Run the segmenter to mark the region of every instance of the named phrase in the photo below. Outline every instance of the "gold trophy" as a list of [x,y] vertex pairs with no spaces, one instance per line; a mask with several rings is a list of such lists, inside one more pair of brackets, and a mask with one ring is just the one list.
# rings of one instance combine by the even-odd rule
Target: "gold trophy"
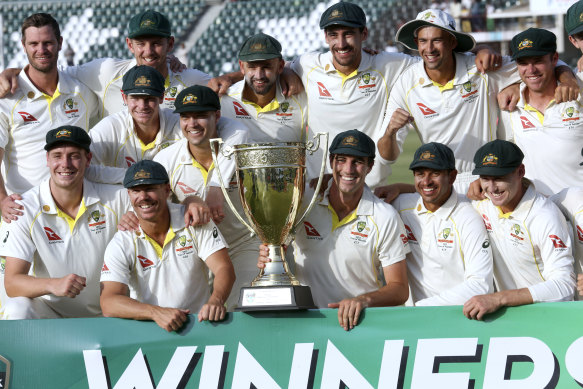
[[[250,287],[241,288],[237,310],[243,311],[308,309],[315,308],[309,286],[302,286],[291,272],[285,258],[284,245],[289,243],[296,227],[300,224],[315,204],[325,170],[328,138],[328,133],[317,133],[311,142],[287,142],[242,144],[232,147],[225,145],[220,138],[210,140],[214,163],[225,199],[238,219],[269,248],[269,256],[271,260],[252,282]],[[317,187],[309,204],[301,217],[295,220],[304,194],[306,166],[306,151],[312,154],[320,148],[320,137],[324,137],[324,150]],[[248,222],[237,212],[229,197],[223,181],[217,160],[218,151],[227,158],[235,157],[236,174],[241,202]]]

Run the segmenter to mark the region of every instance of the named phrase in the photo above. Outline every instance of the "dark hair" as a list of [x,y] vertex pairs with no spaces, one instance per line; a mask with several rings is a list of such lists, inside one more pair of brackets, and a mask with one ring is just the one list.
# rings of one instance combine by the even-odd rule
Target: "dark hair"
[[23,21],[21,29],[22,39],[25,40],[25,31],[30,27],[34,27],[38,28],[43,27],[47,25],[51,27],[58,42],[61,38],[60,28],[58,23],[50,14],[44,13],[36,13],[28,17]]
[[583,40],[583,30],[582,32],[574,33],[576,34],[571,34],[571,36],[572,36],[578,40]]

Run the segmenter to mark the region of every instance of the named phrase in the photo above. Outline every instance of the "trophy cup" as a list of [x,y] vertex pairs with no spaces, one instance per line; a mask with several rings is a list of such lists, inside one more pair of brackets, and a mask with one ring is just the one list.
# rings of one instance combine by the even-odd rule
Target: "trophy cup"
[[[231,147],[224,144],[221,138],[210,139],[214,163],[225,199],[238,219],[243,224],[264,243],[268,245],[270,261],[249,286],[241,288],[238,306],[235,310],[244,311],[277,310],[290,310],[315,308],[309,286],[302,286],[291,272],[285,259],[284,244],[289,243],[295,229],[299,225],[314,206],[323,178],[326,161],[328,133],[317,133],[311,142],[287,142],[242,144]],[[296,220],[304,192],[306,165],[306,151],[312,154],[320,148],[320,137],[324,137],[324,150],[317,187],[309,204],[301,217]],[[248,222],[243,219],[232,203],[225,188],[217,160],[217,152],[230,159],[234,154],[237,180],[241,202]]]

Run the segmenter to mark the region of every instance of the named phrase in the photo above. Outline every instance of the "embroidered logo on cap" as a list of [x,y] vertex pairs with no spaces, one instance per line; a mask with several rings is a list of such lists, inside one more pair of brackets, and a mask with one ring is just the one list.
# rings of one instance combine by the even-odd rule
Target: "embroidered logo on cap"
[[150,80],[144,76],[139,76],[135,81],[134,85],[137,87],[147,87],[151,86],[151,80]]
[[353,136],[348,136],[341,141],[341,145],[350,146],[357,146],[358,142],[358,139]]
[[528,39],[525,39],[519,43],[518,46],[518,50],[521,50],[527,48],[532,48],[533,43],[532,41]]
[[55,136],[57,138],[66,137],[70,137],[71,135],[71,131],[67,130],[61,130],[57,132]]
[[196,104],[198,99],[198,97],[192,94],[187,94],[183,99],[182,103],[185,104]]
[[134,174],[134,179],[147,179],[151,177],[151,173],[146,171],[142,169]]
[[492,154],[488,154],[488,155],[484,157],[482,161],[482,165],[496,165],[499,158]]

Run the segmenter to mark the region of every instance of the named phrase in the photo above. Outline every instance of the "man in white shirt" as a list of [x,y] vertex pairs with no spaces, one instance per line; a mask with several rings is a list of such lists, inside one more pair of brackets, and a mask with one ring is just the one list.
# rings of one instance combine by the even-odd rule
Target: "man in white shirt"
[[[225,304],[235,278],[234,272],[222,237],[212,221],[203,226],[189,227],[184,224],[182,207],[167,201],[170,191],[168,174],[162,165],[150,160],[143,160],[133,165],[127,170],[124,183],[140,225],[139,231],[119,231],[106,248],[101,276],[101,306],[105,316],[155,321],[160,327],[168,331],[177,331],[185,324],[189,313],[198,312],[198,319],[215,321],[224,319],[226,312]],[[215,276],[213,290],[210,294],[207,281],[207,266]],[[136,298],[128,296],[129,286],[135,290]]]
[[554,203],[536,191],[533,184],[524,178],[525,168],[523,161],[524,155],[518,146],[510,142],[502,140],[496,140],[486,144],[478,149],[474,158],[475,168],[472,173],[480,176],[480,184],[487,199],[474,202],[474,206],[482,216],[492,244],[494,261],[494,278],[498,292],[473,297],[464,304],[463,314],[470,319],[481,320],[486,314],[494,312],[503,306],[515,306],[540,302],[565,301],[573,300],[575,285],[571,239],[565,219]]

